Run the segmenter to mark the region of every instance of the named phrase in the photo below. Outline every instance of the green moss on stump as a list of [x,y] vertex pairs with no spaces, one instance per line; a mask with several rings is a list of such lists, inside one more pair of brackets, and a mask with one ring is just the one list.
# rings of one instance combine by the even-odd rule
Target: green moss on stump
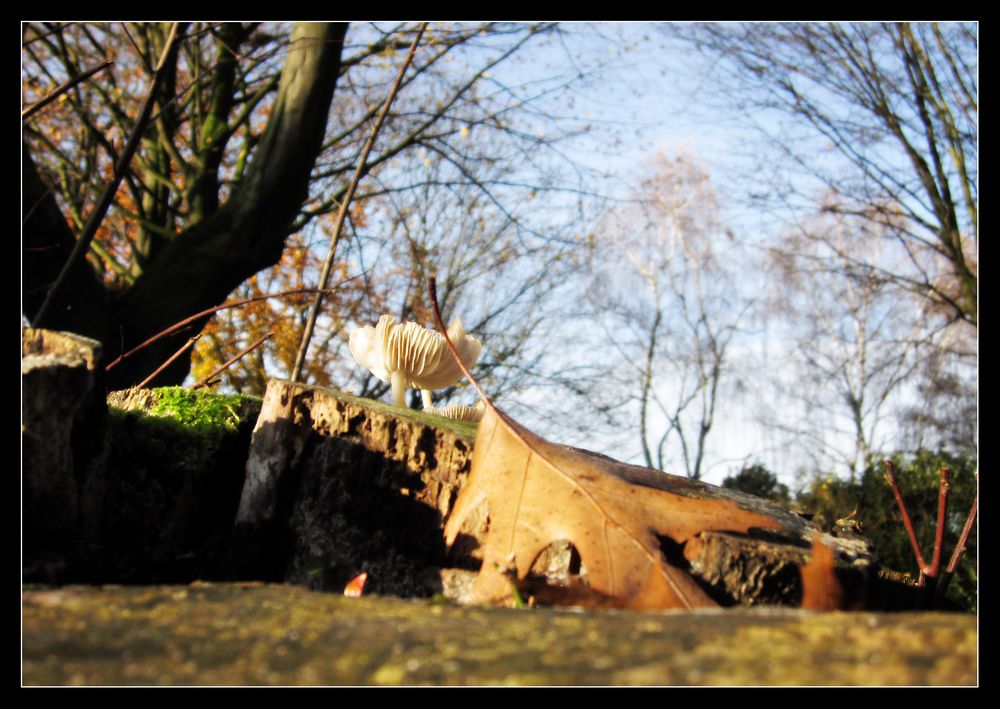
[[259,412],[262,400],[258,397],[218,394],[206,391],[192,391],[177,386],[149,389],[133,389],[109,393],[108,403],[112,411],[127,411],[159,419],[167,419],[200,434],[215,437],[226,432],[234,432],[242,426],[254,423]]
[[255,399],[238,395],[225,395],[193,391],[178,387],[169,387],[154,390],[157,396],[156,402],[148,414],[155,416],[172,418],[183,425],[199,429],[212,428],[235,431],[243,420],[240,412],[246,401]]

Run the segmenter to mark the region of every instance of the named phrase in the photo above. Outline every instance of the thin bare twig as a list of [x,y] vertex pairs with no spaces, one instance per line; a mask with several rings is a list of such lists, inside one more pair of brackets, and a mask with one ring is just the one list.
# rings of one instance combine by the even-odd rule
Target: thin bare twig
[[167,360],[143,381],[136,386],[139,388],[143,388],[161,372],[165,369],[175,360],[196,343],[201,336],[200,333],[192,337]]
[[255,349],[268,339],[275,335],[275,331],[273,329],[261,337],[248,347],[224,363],[211,373],[192,385],[189,389],[194,390],[206,385],[215,377],[241,358]]
[[53,191],[51,187],[47,187],[42,195],[36,201],[25,213],[22,219],[22,226],[28,221],[34,212]]
[[160,58],[155,70],[149,91],[132,132],[115,166],[113,176],[98,200],[81,234],[55,282],[51,286],[42,305],[33,319],[33,326],[40,327],[44,322],[45,317],[55,300],[57,294],[74,265],[87,250],[99,227],[127,170],[132,157],[138,147],[158,92],[158,88],[165,74],[163,68],[167,58],[176,42],[178,23],[173,23]]
[[977,515],[978,499],[978,493],[971,506],[969,513],[958,542],[953,552],[952,556],[946,569],[946,574],[953,574],[961,557],[966,552],[968,538]]
[[886,472],[884,476],[891,489],[901,513],[904,525],[917,561],[920,574],[918,582],[918,586],[924,586],[924,570],[927,566],[920,549],[916,534],[906,507],[896,482],[894,465],[892,461],[888,459],[884,461]]
[[128,29],[127,23],[123,22],[122,21],[121,26],[125,34],[145,68],[148,74],[153,74],[153,69],[146,56],[142,51]]
[[[332,266],[334,257],[346,217],[348,208],[355,193],[359,182],[366,170],[367,160],[379,131],[402,81],[404,75],[412,60],[427,23],[423,21],[418,28],[407,55],[398,73],[362,151],[357,168],[339,208],[330,246],[322,271],[319,284],[320,289],[325,288]],[[322,292],[318,292],[313,303],[304,329],[296,359],[290,378],[292,382],[298,382],[322,301]]]
[[45,22],[47,32],[39,32],[38,27],[34,25],[27,24],[23,25],[25,30],[30,29],[34,31],[35,35],[34,37],[23,39],[23,46],[28,46],[34,42],[45,38],[69,28],[74,25],[80,23],[74,22],[62,22],[55,26],[51,23]]
[[85,71],[77,76],[70,79],[57,87],[49,94],[22,111],[22,120],[25,120],[55,100],[60,96],[75,86],[81,83],[102,70],[112,65],[112,61],[109,60],[95,67]]
[[950,471],[947,466],[942,466],[939,473],[940,477],[938,503],[938,513],[935,532],[935,537],[931,563],[924,571],[927,577],[936,581],[940,567],[940,562],[946,521],[947,501],[949,490],[949,479]]
[[[966,551],[968,539],[977,514],[978,506],[978,489],[976,495],[973,501],[961,534],[950,559],[948,565],[937,586],[935,597],[937,599],[941,598],[944,594],[957,568],[958,563]],[[978,483],[978,473],[976,477]]]
[[[275,293],[228,302],[201,311],[178,322],[153,336],[137,346],[121,355],[106,366],[105,371],[109,371],[120,363],[124,359],[131,356],[154,342],[187,326],[198,319],[215,312],[234,307],[238,307],[253,302],[279,297],[285,297],[291,295],[317,292],[317,288],[298,288]],[[359,277],[364,274],[360,274],[339,282],[337,286]],[[335,291],[336,287],[325,291],[330,293]]]
[[458,366],[473,386],[486,405],[492,407],[492,402],[478,382],[472,375],[462,359],[455,346],[452,342],[442,319],[439,308],[436,290],[436,277],[430,276],[428,284],[428,291],[436,326],[444,338]]

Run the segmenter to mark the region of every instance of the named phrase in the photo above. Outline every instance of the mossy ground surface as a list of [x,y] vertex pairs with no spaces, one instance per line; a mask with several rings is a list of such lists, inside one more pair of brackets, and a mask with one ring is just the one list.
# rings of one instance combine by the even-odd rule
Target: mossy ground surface
[[935,613],[815,613],[786,609],[733,610],[691,613],[478,608],[458,607],[432,601],[378,597],[348,598],[286,586],[195,583],[189,586],[129,587],[73,587],[24,591],[22,682],[26,685],[968,685],[977,683],[977,623],[974,615]]

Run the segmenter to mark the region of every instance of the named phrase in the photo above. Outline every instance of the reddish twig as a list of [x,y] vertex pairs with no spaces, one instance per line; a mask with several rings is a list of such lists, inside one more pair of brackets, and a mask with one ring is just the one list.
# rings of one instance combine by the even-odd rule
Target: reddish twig
[[470,372],[466,366],[449,336],[440,313],[436,291],[436,278],[432,276],[429,280],[428,288],[429,292],[429,297],[431,304],[436,326],[444,338],[456,362],[463,373],[469,380],[486,405],[492,407],[493,405],[490,399]]
[[127,142],[114,167],[114,174],[97,201],[80,236],[76,242],[60,273],[50,288],[41,306],[35,315],[32,323],[34,327],[41,327],[48,312],[55,300],[57,294],[73,267],[87,250],[106,214],[121,181],[124,177],[147,124],[161,83],[165,75],[164,66],[176,42],[178,23],[174,23],[171,29],[155,71],[147,96]]
[[950,486],[949,481],[950,469],[943,465],[939,472],[940,477],[938,501],[938,514],[936,523],[934,544],[931,563],[924,571],[925,576],[936,581],[940,567],[940,562],[943,543],[943,539],[946,523],[947,500]]
[[139,389],[144,387],[183,353],[195,344],[201,336],[200,333],[192,337],[167,360],[143,381],[137,385]]
[[886,472],[884,476],[893,494],[902,516],[904,526],[907,533],[920,570],[920,574],[918,582],[918,586],[924,586],[924,571],[926,564],[920,549],[916,534],[906,507],[895,479],[894,463],[888,459],[884,461]]
[[101,64],[88,70],[70,79],[57,87],[49,94],[22,111],[22,120],[29,118],[37,112],[77,85],[88,79],[99,72],[112,65],[112,61],[108,60]]
[[[954,549],[946,569],[939,582],[936,591],[935,598],[942,598],[957,568],[958,563],[966,551],[968,538],[977,515],[978,505],[978,489],[976,495],[973,501],[958,541]],[[976,477],[978,483],[978,473]]]
[[[328,253],[321,272],[319,288],[325,288],[332,266],[334,257],[349,207],[361,178],[367,170],[367,160],[381,126],[398,91],[405,73],[412,60],[421,37],[428,23],[424,22],[419,27],[408,52],[375,122],[364,146],[357,167],[339,208]],[[300,342],[290,379],[293,383],[299,380],[322,300],[322,293],[318,292],[311,307]]]
[[[317,292],[317,288],[298,288],[277,293],[243,299],[236,301],[227,302],[199,312],[178,322],[155,335],[117,358],[106,366],[105,371],[109,371],[120,363],[124,359],[131,356],[154,342],[187,326],[194,321],[218,311],[230,308],[237,307],[253,302],[292,295]],[[334,289],[327,289],[327,292],[334,292],[336,288],[364,274],[357,275],[339,282]]]
[[206,385],[207,383],[234,363],[258,347],[275,334],[275,331],[271,330],[241,352],[230,359],[211,373],[189,387],[189,389],[196,389]]
[[976,497],[973,501],[959,540],[953,552],[952,556],[946,569],[946,573],[953,574],[961,557],[965,553],[968,539],[977,514],[978,498],[978,493]]

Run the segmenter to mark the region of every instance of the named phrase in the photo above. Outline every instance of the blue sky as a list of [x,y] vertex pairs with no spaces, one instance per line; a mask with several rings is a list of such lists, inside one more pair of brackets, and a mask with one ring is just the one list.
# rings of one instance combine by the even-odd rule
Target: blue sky
[[[564,107],[569,115],[593,122],[594,130],[569,153],[577,160],[609,176],[605,181],[594,177],[594,189],[623,196],[641,173],[647,161],[658,152],[690,156],[709,171],[724,221],[748,250],[738,257],[752,259],[755,251],[804,214],[793,208],[767,212],[748,206],[747,197],[768,187],[756,161],[773,149],[747,119],[776,134],[783,130],[775,114],[740,114],[714,81],[711,66],[700,56],[668,40],[658,25],[649,23],[617,23],[593,26],[580,24],[569,25],[569,41],[552,46],[521,66],[514,62],[506,69],[513,78],[524,72],[572,71],[607,62],[574,92],[571,105],[552,104],[553,113]],[[786,437],[760,424],[761,409],[789,405],[779,401],[764,402],[754,390],[741,395],[728,389],[710,440],[708,481],[717,483],[744,462],[759,461],[790,479],[796,469],[814,464],[789,447]],[[730,354],[734,375],[752,382],[755,364],[783,361],[793,343],[785,339],[783,323],[775,319],[757,324],[757,335],[740,339]],[[637,438],[629,445],[614,437],[604,441],[592,437],[588,446],[631,462],[639,462]],[[786,174],[815,211],[823,185],[792,168]],[[839,159],[826,140],[806,134],[814,166]],[[764,291],[765,275],[750,260],[741,271],[743,289]],[[833,420],[822,434],[829,444],[851,447],[850,435],[836,432]],[[875,442],[893,442],[895,430],[890,419],[878,427]],[[805,410],[781,412],[791,417],[818,416],[816,411]],[[768,167],[782,169],[777,161]]]

